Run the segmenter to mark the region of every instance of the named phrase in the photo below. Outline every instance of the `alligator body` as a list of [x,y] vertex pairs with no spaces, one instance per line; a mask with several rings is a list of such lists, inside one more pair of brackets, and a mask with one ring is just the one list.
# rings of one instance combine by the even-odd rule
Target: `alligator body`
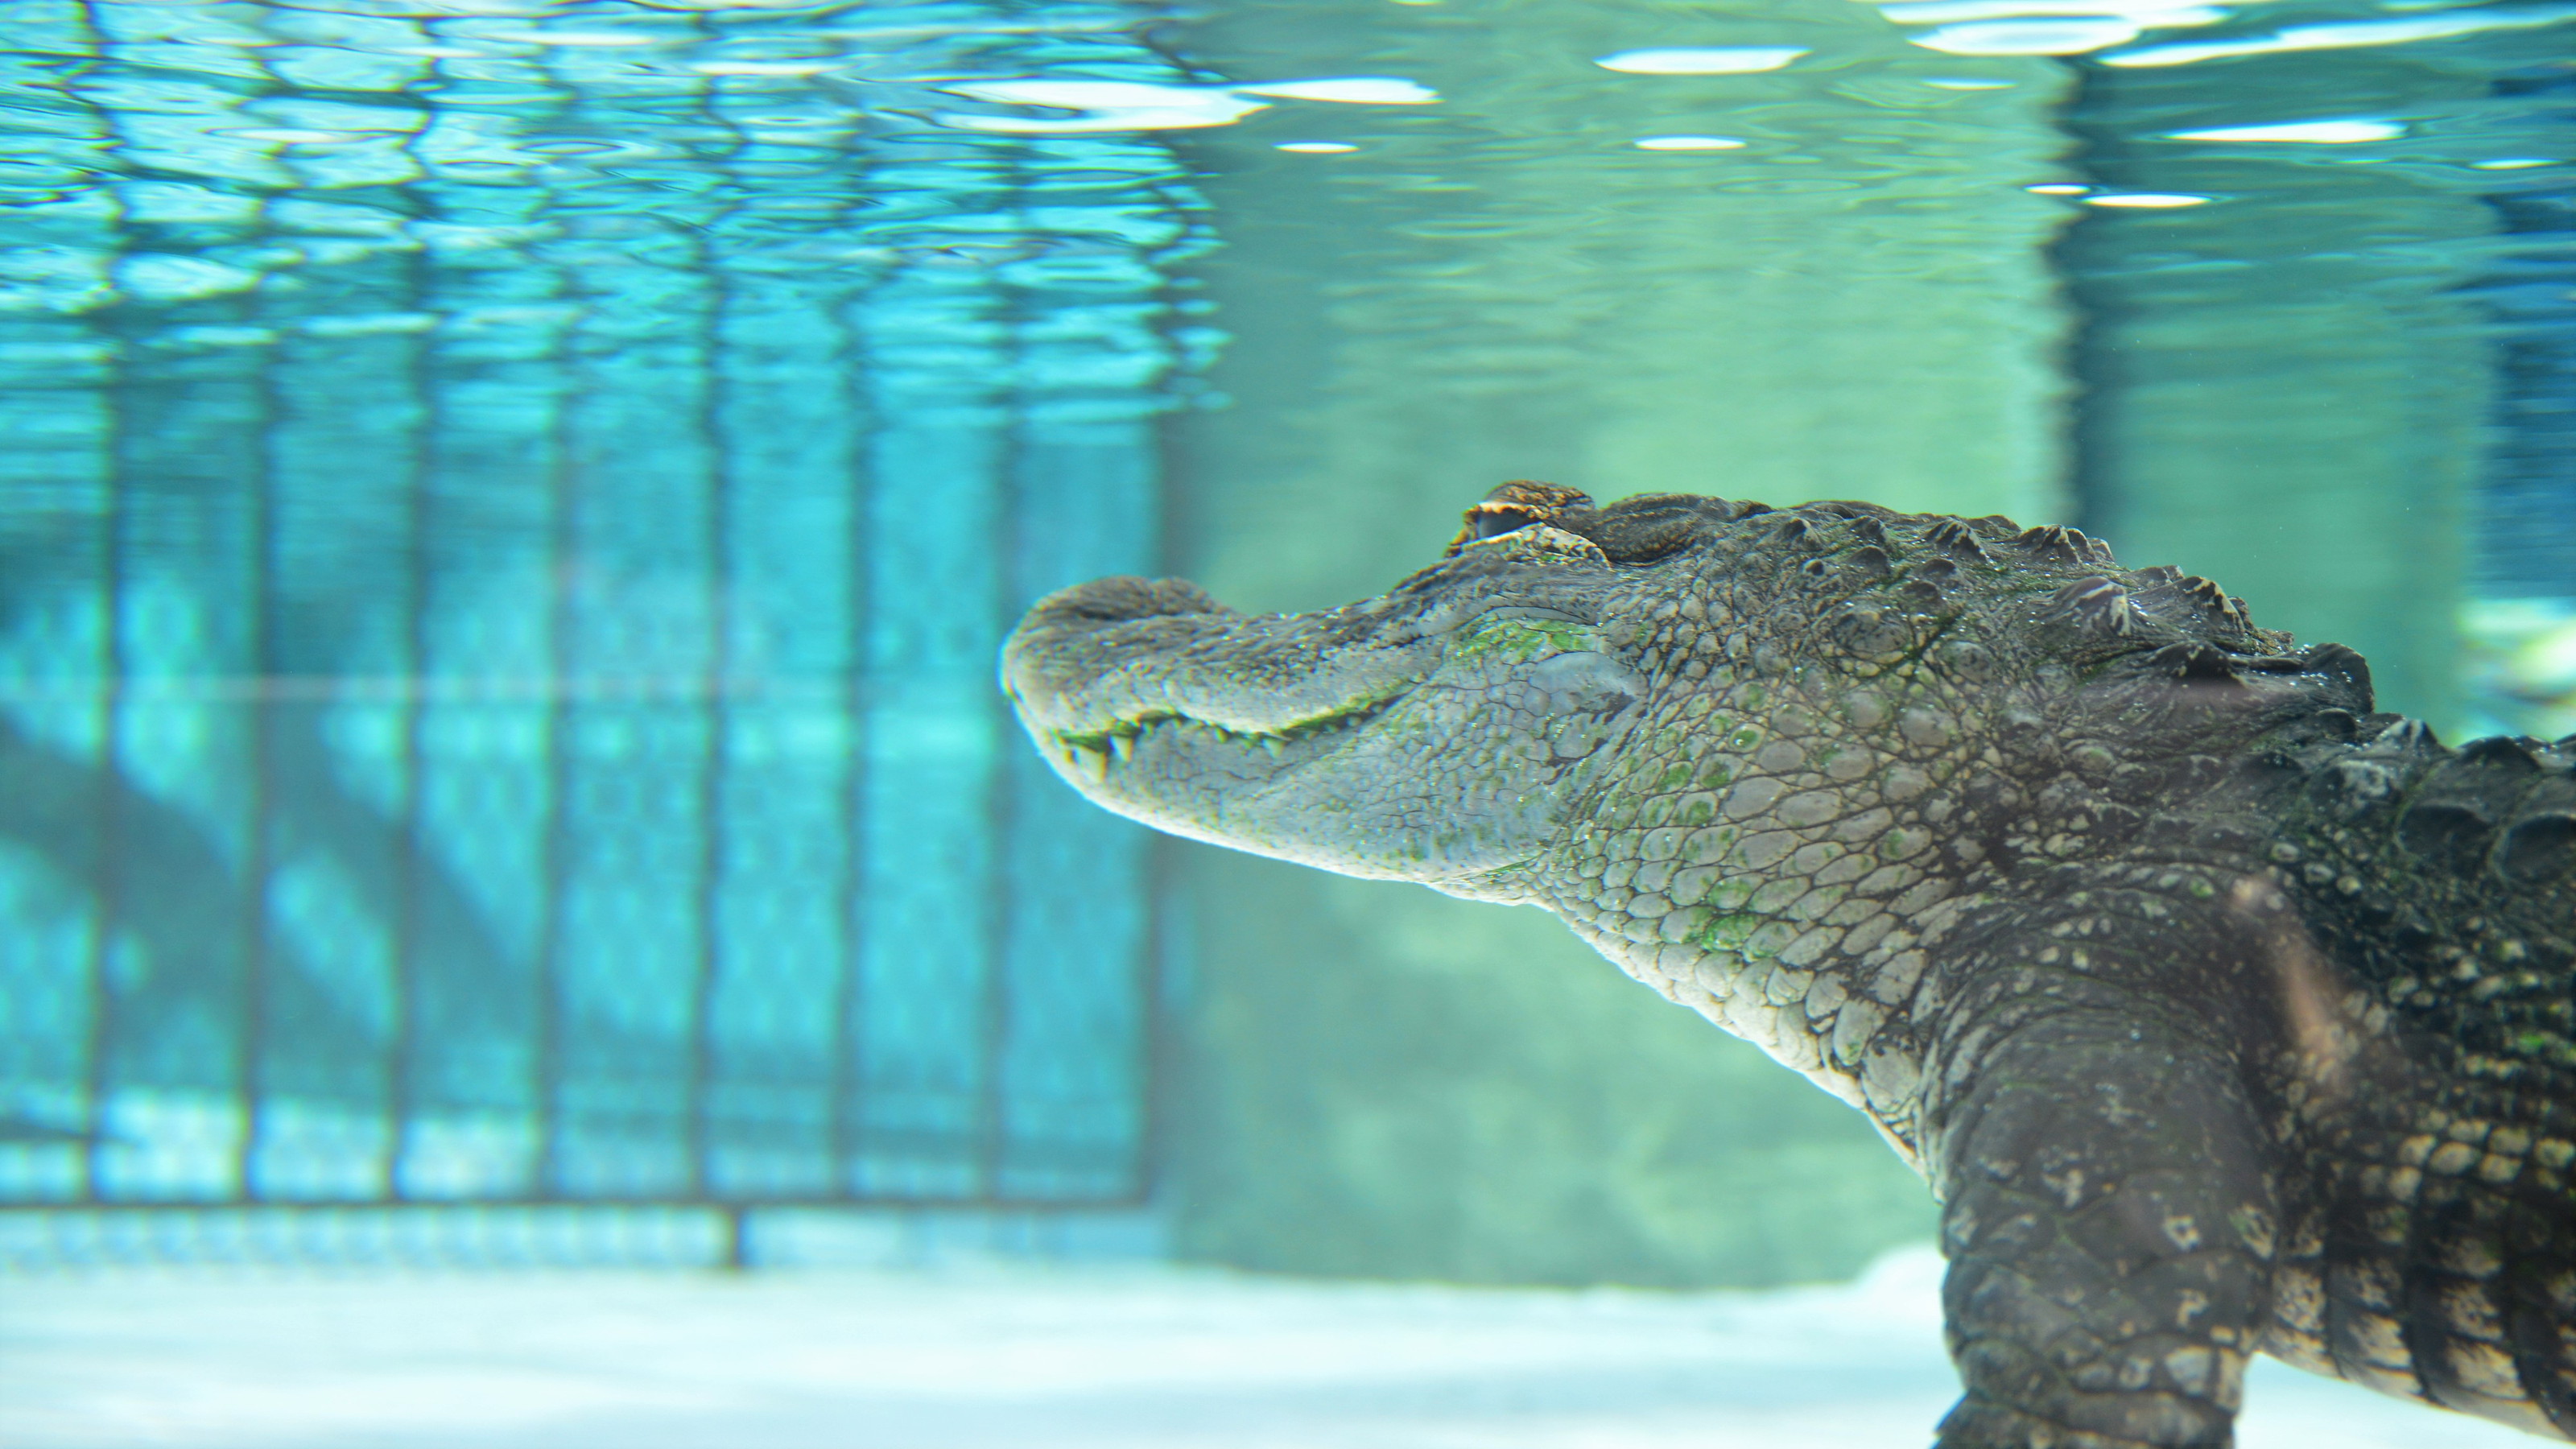
[[1102,579],[1041,601],[1007,645],[1004,680],[1034,738],[1064,777],[1100,804],[1171,832],[1331,869],[1552,910],[1633,977],[1738,1034],[1866,1113],[1941,1199],[1947,1338],[1967,1391],[1937,1431],[1943,1446],[2225,1446],[2252,1352],[2556,1438],[2576,1437],[2576,741],[2486,740],[2451,750],[2417,722],[2374,712],[2366,663],[2350,650],[2261,629],[2216,585],[2166,568],[2125,569],[2082,533],[1822,502],[1789,509],[1671,494],[1597,507],[1572,490],[1522,482],[1480,503],[1449,556],[1375,599],[1314,615],[1242,616],[1180,580]]

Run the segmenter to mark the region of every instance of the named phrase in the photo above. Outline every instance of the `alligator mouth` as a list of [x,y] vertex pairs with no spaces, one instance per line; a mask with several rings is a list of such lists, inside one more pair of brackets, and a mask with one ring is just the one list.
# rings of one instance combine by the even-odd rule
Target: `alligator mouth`
[[1002,683],[1034,739],[1065,779],[1116,808],[1147,807],[1250,784],[1344,747],[1350,737],[1421,685],[1440,660],[1436,635],[1407,627],[1390,647],[1369,606],[1317,615],[1242,616],[1185,581],[1110,578],[1061,591],[1034,605],[1003,650]]
[[1327,752],[1337,738],[1355,732],[1381,716],[1417,686],[1419,680],[1405,679],[1324,712],[1258,730],[1244,730],[1170,710],[1150,710],[1084,730],[1052,732],[1058,758],[1080,780],[1099,785],[1141,756],[1183,751],[1194,755],[1213,750],[1233,751],[1248,762],[1257,755],[1285,767]]

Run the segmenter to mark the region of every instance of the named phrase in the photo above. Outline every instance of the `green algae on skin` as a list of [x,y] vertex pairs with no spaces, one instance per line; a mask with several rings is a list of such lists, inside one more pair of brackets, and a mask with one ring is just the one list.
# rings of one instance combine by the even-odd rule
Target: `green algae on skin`
[[1449,659],[1462,662],[1492,655],[1516,663],[1524,663],[1553,654],[1591,652],[1603,646],[1596,630],[1570,622],[1515,616],[1491,616],[1479,621],[1449,646]]

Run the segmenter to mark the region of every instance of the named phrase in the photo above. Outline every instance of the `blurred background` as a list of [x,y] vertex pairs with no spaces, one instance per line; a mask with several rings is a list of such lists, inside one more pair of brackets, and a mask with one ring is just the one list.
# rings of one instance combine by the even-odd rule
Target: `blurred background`
[[[1502,478],[2063,521],[2224,583],[2267,625],[2362,649],[2389,707],[2464,733],[2576,731],[2576,84],[2562,11],[2346,1],[2233,7],[2143,0],[1281,0],[820,4],[797,0],[14,0],[0,23],[0,1265],[0,1439],[13,1444],[1881,1444],[1918,1438],[1946,1401],[1926,1193],[1857,1115],[1594,958],[1549,918],[1164,841],[1078,802],[1022,743],[991,680],[999,637],[1041,593],[1108,572],[1182,573],[1254,611],[1342,604],[1433,561],[1464,507]],[[2502,1443],[2503,1433],[2288,1375],[2259,1381],[2246,1443]]]

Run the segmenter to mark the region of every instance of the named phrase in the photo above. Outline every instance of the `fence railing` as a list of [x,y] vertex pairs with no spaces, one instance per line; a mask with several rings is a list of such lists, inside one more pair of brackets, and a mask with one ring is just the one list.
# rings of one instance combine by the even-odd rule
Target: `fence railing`
[[[927,120],[903,77],[957,71],[1126,76],[1163,67],[1107,7],[941,6],[942,22],[851,39],[844,6],[722,12],[587,5],[579,18],[650,47],[547,41],[540,26],[128,4],[12,7],[0,37],[46,145],[12,155],[22,199],[0,340],[0,1204],[1122,1202],[1144,1191],[1151,948],[1142,832],[1079,805],[1020,744],[990,678],[998,638],[1029,599],[1078,578],[1150,567],[1157,547],[1157,421],[1176,362],[1162,265],[1197,236],[1174,162],[1150,139],[965,133]],[[776,56],[800,46],[868,59],[827,88]]]

